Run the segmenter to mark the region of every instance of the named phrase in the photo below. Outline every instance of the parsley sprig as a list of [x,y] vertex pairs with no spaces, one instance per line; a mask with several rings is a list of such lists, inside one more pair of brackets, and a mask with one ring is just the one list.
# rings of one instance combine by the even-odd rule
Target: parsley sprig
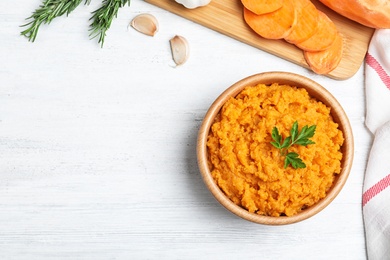
[[310,144],[315,144],[310,138],[314,136],[316,128],[316,125],[309,126],[305,125],[299,133],[298,127],[298,123],[299,122],[295,121],[290,131],[290,135],[283,140],[283,139],[277,127],[274,127],[272,131],[272,138],[274,141],[270,143],[275,147],[280,150],[280,155],[285,157],[284,164],[284,168],[287,168],[290,164],[294,169],[301,168],[306,168],[306,164],[302,160],[297,153],[293,152],[288,152],[288,149],[293,145],[299,145],[306,146]]

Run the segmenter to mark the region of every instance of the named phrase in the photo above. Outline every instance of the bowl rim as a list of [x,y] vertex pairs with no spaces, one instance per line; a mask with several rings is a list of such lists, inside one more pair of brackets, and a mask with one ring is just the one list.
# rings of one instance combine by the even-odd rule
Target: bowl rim
[[[340,192],[347,180],[351,170],[354,153],[354,145],[352,129],[348,118],[343,108],[334,96],[326,89],[321,85],[313,80],[301,75],[289,72],[275,71],[255,74],[238,81],[222,92],[212,104],[204,117],[198,133],[197,144],[197,156],[198,166],[203,180],[205,184],[217,201],[221,204],[228,210],[242,218],[258,224],[275,225],[282,225],[296,223],[309,218],[320,212],[332,202]],[[298,87],[304,87],[309,93],[309,95],[319,100],[329,107],[331,107],[331,114],[334,120],[339,124],[339,128],[343,131],[344,138],[343,149],[342,169],[331,189],[326,196],[310,208],[290,217],[280,217],[264,216],[252,213],[237,205],[228,198],[219,187],[214,180],[208,167],[207,148],[206,146],[208,134],[215,117],[219,112],[224,103],[231,97],[233,97],[240,93],[245,86],[252,86],[261,83],[268,85],[273,83],[286,84],[292,85]]]

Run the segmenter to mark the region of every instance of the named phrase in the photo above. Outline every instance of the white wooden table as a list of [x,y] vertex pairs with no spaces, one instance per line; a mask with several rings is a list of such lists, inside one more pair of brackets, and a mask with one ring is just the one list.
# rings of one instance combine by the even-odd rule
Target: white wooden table
[[[361,207],[362,185],[372,137],[364,125],[365,115],[364,66],[349,80],[338,81],[314,74],[308,70],[208,29],[139,0],[132,0],[131,5],[120,10],[108,33],[104,47],[100,48],[96,40],[89,40],[88,31],[90,12],[96,9],[100,1],[93,1],[90,6],[82,5],[67,17],[55,19],[49,26],[42,26],[35,44],[19,35],[25,18],[40,4],[40,0],[18,1],[0,1],[0,259],[355,259],[366,259],[364,233]],[[343,190],[330,206],[309,220],[288,226],[264,226],[244,221],[227,211],[216,202],[203,183],[197,167],[195,148],[198,128],[207,109],[218,95],[229,86],[244,77],[260,72],[276,70],[293,72],[312,78],[328,89],[341,103],[350,119],[355,138],[355,158],[350,176]],[[152,13],[160,21],[160,30],[153,38],[143,35],[126,26],[138,13]],[[177,34],[187,37],[191,47],[191,58],[181,67],[174,68],[168,40]]]

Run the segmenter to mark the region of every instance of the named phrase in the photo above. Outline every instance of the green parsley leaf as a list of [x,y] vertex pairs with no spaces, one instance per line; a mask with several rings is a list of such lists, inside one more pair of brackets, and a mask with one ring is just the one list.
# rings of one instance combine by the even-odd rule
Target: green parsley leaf
[[298,124],[296,120],[293,124],[293,125],[290,131],[292,141],[293,139],[293,142],[296,138],[297,133],[298,135]]
[[284,168],[286,168],[291,164],[294,169],[301,168],[306,168],[306,165],[302,160],[297,153],[293,152],[288,152],[286,156],[284,166]]
[[272,145],[279,149],[280,149],[280,143],[282,139],[282,137],[279,133],[278,129],[275,126],[272,131],[272,139],[276,141],[275,142],[271,142]]
[[288,150],[293,144],[305,146],[316,143],[309,139],[313,137],[316,129],[316,125],[309,126],[305,125],[299,133],[298,127],[298,123],[299,122],[295,121],[290,131],[290,136],[286,137],[284,141],[276,126],[273,128],[271,136],[274,141],[270,142],[274,147],[280,150],[281,156],[285,156],[284,167],[285,169],[290,165],[295,169],[300,168],[305,168],[306,164],[302,160],[297,153],[293,152],[288,152]]

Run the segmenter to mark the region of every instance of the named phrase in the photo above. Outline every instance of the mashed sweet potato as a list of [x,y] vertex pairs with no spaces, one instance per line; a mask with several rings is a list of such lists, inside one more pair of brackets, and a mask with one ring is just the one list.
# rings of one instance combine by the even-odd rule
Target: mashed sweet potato
[[[213,177],[221,189],[233,202],[249,211],[262,215],[273,216],[291,216],[314,204],[326,196],[334,181],[336,175],[340,173],[342,155],[340,148],[344,141],[343,133],[338,128],[338,124],[334,122],[330,114],[330,108],[310,96],[305,89],[286,85],[273,84],[268,86],[263,84],[255,86],[248,86],[239,94],[225,103],[211,128],[207,142],[210,169]],[[299,125],[299,132],[304,125],[316,125],[315,135],[310,139],[316,143],[306,146],[293,145],[288,151],[297,152],[306,165],[306,168],[296,169],[291,167],[284,168],[284,159],[276,148],[270,145],[272,129],[276,126],[283,138],[289,136],[291,127],[296,120]]]

